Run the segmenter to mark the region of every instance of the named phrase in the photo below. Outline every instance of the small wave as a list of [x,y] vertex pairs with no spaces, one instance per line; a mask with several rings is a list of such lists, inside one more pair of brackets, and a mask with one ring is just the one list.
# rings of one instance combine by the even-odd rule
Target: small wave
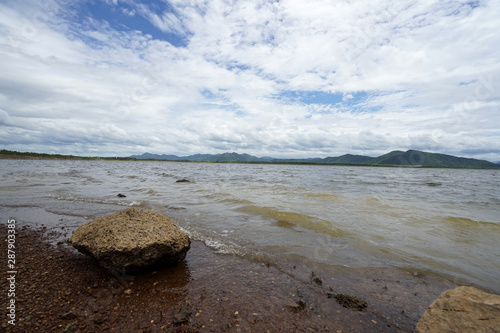
[[286,227],[290,228],[295,226],[296,225],[286,220],[278,220],[276,223],[277,226],[282,227]]
[[196,240],[201,241],[207,246],[212,249],[217,253],[222,254],[228,254],[237,255],[242,257],[249,254],[249,251],[243,247],[237,244],[226,239],[218,239],[211,235],[206,235],[199,231],[191,230],[185,228],[176,224],[182,231],[187,233],[192,239]]
[[477,227],[482,226],[500,229],[500,223],[481,221],[475,220],[467,218],[459,217],[455,217],[449,216],[444,218],[445,223],[446,222],[451,223],[456,226],[467,228],[468,227]]
[[150,207],[149,203],[146,201],[133,201],[129,203],[128,206],[148,208]]
[[249,200],[236,198],[232,197],[230,198],[225,198],[220,200],[220,202],[225,203],[243,204],[247,205],[252,204],[253,204],[253,202]]
[[153,195],[157,194],[157,191],[153,189],[149,188],[142,188],[134,190],[133,191],[133,192],[137,192],[146,194]]
[[304,196],[312,198],[325,199],[342,199],[347,198],[343,195],[334,193],[324,192],[306,192],[305,191]]
[[175,206],[165,205],[164,207],[170,210],[183,210],[187,209],[187,208],[179,206]]
[[56,193],[54,194],[49,194],[48,197],[53,198],[59,200],[79,202],[93,203],[102,204],[108,204],[126,206],[130,206],[135,205],[136,201],[132,202],[128,201],[114,199],[98,198],[92,198],[80,196],[71,195],[62,193]]
[[85,182],[92,183],[102,183],[101,181],[96,179],[92,177],[86,176],[88,177],[82,177]]
[[205,194],[201,197],[222,203],[239,204],[243,204],[248,205],[253,204],[253,202],[249,200],[245,199],[242,199],[232,195],[232,194],[224,192],[212,192],[209,190],[203,189],[199,189],[192,192],[199,193],[207,193],[209,194]]
[[276,225],[279,226],[291,228],[300,228],[334,237],[344,237],[350,234],[346,231],[342,230],[334,225],[331,221],[327,221],[322,219],[299,213],[293,212],[280,211],[270,207],[265,207],[254,205],[248,205],[236,209],[243,212],[262,216],[274,219],[276,220]]
[[177,178],[177,176],[173,174],[165,173],[161,173],[161,176],[166,177],[173,178]]
[[81,173],[82,172],[76,169],[70,169],[69,171],[65,172],[59,172],[58,175],[64,177],[79,177]]

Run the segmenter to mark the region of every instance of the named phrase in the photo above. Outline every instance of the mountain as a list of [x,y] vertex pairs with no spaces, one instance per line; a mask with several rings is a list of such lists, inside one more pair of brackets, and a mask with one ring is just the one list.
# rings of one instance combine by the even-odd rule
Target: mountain
[[265,163],[285,163],[308,164],[356,165],[367,166],[391,166],[414,167],[462,168],[493,169],[500,169],[500,164],[496,164],[488,161],[468,158],[458,157],[450,155],[424,152],[415,150],[410,150],[406,151],[393,151],[378,157],[373,157],[358,155],[347,154],[336,157],[297,159],[281,159],[269,157],[263,157],[261,158],[246,154],[231,153],[215,154],[198,154],[180,157],[176,155],[158,155],[149,153],[145,153],[141,155],[132,155],[131,158],[142,160],[158,160],[181,161],[210,162]]
[[234,153],[226,153],[214,155],[210,154],[198,154],[186,156],[181,157],[176,155],[158,155],[149,153],[145,153],[141,155],[133,155],[129,157],[141,160],[157,160],[180,161],[207,162],[258,162],[262,160],[262,159],[246,154],[239,154],[232,152]]
[[346,154],[338,157],[328,157],[323,160],[327,163],[348,164],[368,164],[375,158],[361,155],[359,155]]
[[216,154],[199,154],[184,156],[144,153],[140,155],[133,155],[129,157],[89,157],[19,152],[0,149],[0,159],[94,159],[117,160],[154,160],[177,161],[208,162],[260,163],[318,164],[329,165],[385,166],[416,167],[453,168],[486,169],[500,169],[500,162],[495,163],[484,160],[466,158],[443,154],[425,152],[416,150],[398,151],[393,151],[378,157],[373,157],[358,155],[347,154],[336,157],[297,159],[281,159],[269,157],[257,157],[247,154],[230,153]]
[[405,152],[399,151],[394,151],[376,158],[369,164],[376,165],[407,166],[437,167],[446,168],[475,168],[479,169],[490,168],[498,168],[498,165],[488,161],[469,158],[458,157],[450,155],[424,152],[413,150],[409,150]]
[[179,157],[175,155],[168,155],[162,154],[164,155],[159,155],[148,153],[144,153],[141,155],[133,155],[129,157],[132,158],[146,160],[171,160],[169,161],[179,160]]

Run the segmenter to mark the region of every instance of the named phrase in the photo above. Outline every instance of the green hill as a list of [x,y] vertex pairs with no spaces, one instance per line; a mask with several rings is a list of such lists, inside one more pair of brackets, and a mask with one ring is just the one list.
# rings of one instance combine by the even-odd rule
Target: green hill
[[497,164],[484,160],[459,157],[443,154],[425,152],[413,150],[409,150],[405,152],[399,151],[394,151],[376,158],[372,160],[369,164],[374,165],[408,166],[436,167],[449,168],[476,168],[481,169],[488,168],[490,169],[499,168]]
[[346,154],[338,157],[328,157],[323,160],[327,163],[349,164],[366,164],[371,162],[371,161],[375,158],[361,155],[359,155]]

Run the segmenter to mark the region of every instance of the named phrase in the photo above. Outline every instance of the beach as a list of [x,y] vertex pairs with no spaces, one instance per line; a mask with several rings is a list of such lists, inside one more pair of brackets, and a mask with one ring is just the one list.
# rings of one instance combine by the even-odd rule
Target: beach
[[[360,272],[357,276],[348,276],[344,271],[335,276],[324,276],[320,273],[303,271],[301,267],[292,268],[297,274],[292,275],[273,264],[254,261],[230,255],[217,254],[201,242],[194,241],[185,261],[179,265],[134,276],[108,272],[100,267],[94,260],[77,252],[64,242],[67,232],[64,228],[57,231],[23,224],[18,220],[16,242],[16,304],[15,325],[8,324],[5,315],[2,319],[2,329],[11,332],[90,332],[94,331],[131,332],[296,332],[322,331],[343,332],[412,332],[416,324],[430,302],[450,286],[428,276],[416,276],[410,272],[400,272],[399,276],[386,276],[383,271]],[[338,294],[350,295],[366,302],[366,308],[360,309],[342,305],[334,298]],[[2,236],[7,234],[7,227],[2,222],[0,229]],[[3,291],[7,290],[7,280],[1,282]],[[2,241],[2,253],[6,253],[6,241]]]

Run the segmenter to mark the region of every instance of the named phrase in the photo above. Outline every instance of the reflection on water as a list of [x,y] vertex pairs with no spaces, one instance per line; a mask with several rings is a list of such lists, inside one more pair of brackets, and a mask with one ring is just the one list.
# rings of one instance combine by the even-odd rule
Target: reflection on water
[[[51,220],[53,225],[74,228],[90,219],[132,206],[151,209],[170,216],[179,227],[219,252],[278,262],[299,261],[337,267],[363,268],[372,267],[399,267],[434,272],[448,278],[473,283],[493,291],[500,292],[498,281],[500,277],[500,193],[499,189],[500,172],[496,170],[461,170],[281,165],[96,161],[19,161],[1,160],[0,165],[0,217],[14,209],[18,217],[34,223],[40,219]],[[33,206],[40,216],[25,216],[22,205]],[[116,197],[121,192],[127,197]],[[179,183],[179,179],[190,180]]]

